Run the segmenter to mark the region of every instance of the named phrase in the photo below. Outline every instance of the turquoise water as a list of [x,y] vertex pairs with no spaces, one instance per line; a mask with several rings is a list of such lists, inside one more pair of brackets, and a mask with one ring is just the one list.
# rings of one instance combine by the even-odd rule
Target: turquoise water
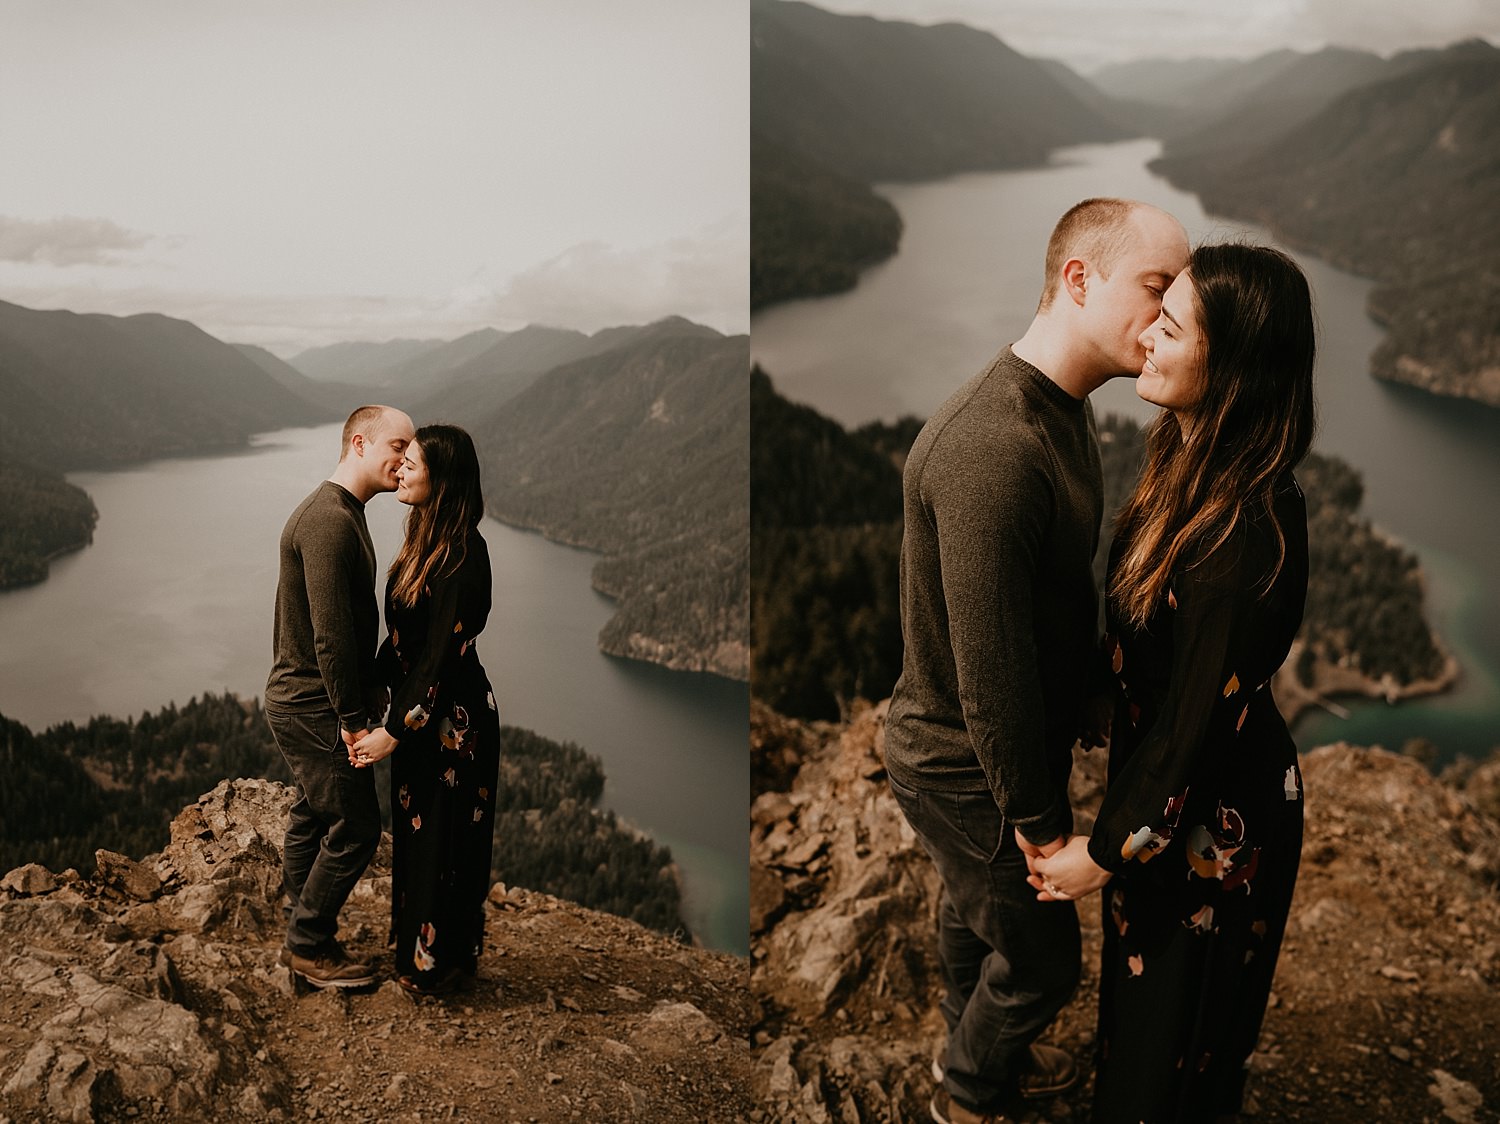
[[[1046,239],[1056,218],[1072,203],[1092,195],[1117,195],[1150,201],[1180,217],[1194,241],[1241,235],[1272,241],[1263,230],[1205,214],[1196,197],[1175,188],[1145,167],[1160,149],[1154,140],[1066,149],[1048,167],[1017,172],[964,175],[936,183],[882,186],[906,222],[900,253],[872,269],[852,292],[773,307],[752,319],[752,354],[784,394],[851,425],[908,414],[924,417],[1029,324],[1039,291]],[[1320,327],[1318,448],[1358,467],[1367,486],[1363,514],[1421,558],[1427,576],[1429,616],[1446,647],[1460,658],[1464,678],[1450,694],[1389,707],[1382,701],[1341,700],[1353,711],[1348,721],[1312,712],[1293,731],[1304,748],[1340,738],[1398,749],[1408,737],[1425,736],[1437,744],[1440,761],[1465,753],[1481,757],[1500,744],[1500,521],[1493,516],[1500,477],[1500,411],[1381,383],[1368,376],[1369,356],[1383,334],[1364,312],[1371,283],[1295,250],[1314,288]],[[1155,410],[1135,395],[1132,381],[1120,378],[1094,394],[1095,409],[1146,420]]]
[[[338,452],[337,425],[262,434],[245,454],[157,461],[126,470],[72,475],[94,498],[101,516],[92,547],[54,561],[50,578],[36,586],[0,594],[0,635],[27,641],[0,645],[0,712],[35,729],[99,714],[126,716],[212,691],[260,696],[269,668],[279,532],[290,510],[332,469]],[[495,573],[494,609],[478,645],[505,722],[579,744],[602,759],[607,774],[603,804],[671,848],[683,873],[686,922],[710,947],[747,954],[748,691],[745,684],[604,656],[596,637],[613,609],[588,583],[595,556],[486,519],[482,526]],[[385,494],[372,499],[366,512],[382,573],[400,541],[404,507]]]

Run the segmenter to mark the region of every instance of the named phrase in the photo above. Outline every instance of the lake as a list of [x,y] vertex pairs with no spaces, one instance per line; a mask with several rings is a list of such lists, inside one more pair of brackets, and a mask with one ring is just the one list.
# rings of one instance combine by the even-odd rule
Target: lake
[[[0,593],[0,634],[13,639],[0,650],[0,712],[34,729],[102,714],[126,717],[210,691],[260,697],[269,671],[278,538],[289,512],[333,469],[339,444],[339,425],[262,433],[241,454],[156,461],[121,471],[70,474],[69,479],[89,492],[101,513],[92,547],[53,561],[49,579],[37,586]],[[669,847],[683,872],[686,921],[707,946],[746,955],[748,951],[748,689],[743,683],[605,656],[597,649],[597,633],[612,613],[611,602],[588,585],[595,556],[486,519],[482,525],[494,569],[494,607],[478,648],[494,687],[503,722],[580,745],[602,759],[607,778],[602,804]],[[405,508],[389,494],[372,499],[367,514],[382,576],[399,543]]]
[[[756,314],[752,323],[752,354],[783,394],[851,425],[905,415],[928,416],[948,395],[1027,328],[1040,293],[1045,244],[1056,219],[1074,202],[1097,194],[1147,200],[1177,215],[1195,241],[1244,235],[1274,241],[1256,227],[1207,215],[1194,195],[1178,190],[1145,167],[1161,147],[1150,140],[1064,149],[1043,169],[961,176],[936,183],[879,186],[903,216],[905,230],[898,255],[868,270],[852,292],[777,306]],[[1361,471],[1367,489],[1362,513],[1420,557],[1428,585],[1428,614],[1444,644],[1463,664],[1462,682],[1446,695],[1389,706],[1382,702],[1353,701],[1349,720],[1314,711],[1294,731],[1304,748],[1341,739],[1399,749],[1410,736],[1429,737],[1443,762],[1463,753],[1481,757],[1500,744],[1500,522],[1490,516],[1500,475],[1500,411],[1473,403],[1443,399],[1370,378],[1368,358],[1383,334],[1364,312],[1371,283],[1293,250],[1314,288],[1319,324],[1319,451],[1340,456]],[[1130,379],[1117,379],[1093,395],[1096,411],[1147,420],[1155,410],[1136,396]]]

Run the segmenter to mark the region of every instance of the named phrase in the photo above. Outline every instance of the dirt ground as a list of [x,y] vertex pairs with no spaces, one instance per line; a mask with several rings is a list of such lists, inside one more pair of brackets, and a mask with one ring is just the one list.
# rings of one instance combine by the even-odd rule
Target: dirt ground
[[[1500,1119],[1500,825],[1412,760],[1376,749],[1336,745],[1304,755],[1307,825],[1300,880],[1259,1049],[1252,1058],[1246,1119],[1267,1122],[1469,1124]],[[843,727],[808,727],[762,712],[753,717],[759,816],[752,828],[752,985],[764,1012],[754,1043],[764,1104],[752,1119],[763,1121],[925,1121],[934,1085],[927,1065],[943,1033],[935,1005],[941,994],[932,936],[936,884],[924,854],[899,834],[899,816],[884,786],[880,708]],[[1088,1074],[1093,1050],[1100,930],[1097,899],[1079,907],[1084,929],[1084,977],[1079,993],[1044,1039],[1070,1050]],[[1101,794],[1102,756],[1078,754],[1073,796],[1084,830]],[[1089,1119],[1090,1079],[1067,1094],[1038,1104],[1038,1120],[1072,1124]],[[811,955],[836,966],[837,985],[823,990],[797,975],[797,961]],[[845,925],[871,911],[880,917],[876,925]]]

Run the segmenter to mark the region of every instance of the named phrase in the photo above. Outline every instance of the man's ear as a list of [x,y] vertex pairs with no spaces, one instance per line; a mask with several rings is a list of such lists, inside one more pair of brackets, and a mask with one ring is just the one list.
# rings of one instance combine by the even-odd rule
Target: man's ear
[[355,433],[351,438],[351,449],[358,456],[363,457],[365,450],[365,439],[363,435],[359,433]]
[[1062,271],[1062,287],[1072,301],[1081,308],[1085,303],[1085,299],[1089,268],[1086,262],[1077,258],[1070,258],[1064,265]]

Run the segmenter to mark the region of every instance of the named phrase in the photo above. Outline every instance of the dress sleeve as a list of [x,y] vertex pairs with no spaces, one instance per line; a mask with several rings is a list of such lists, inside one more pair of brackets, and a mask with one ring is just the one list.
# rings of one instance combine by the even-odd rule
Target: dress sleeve
[[1172,658],[1168,691],[1158,716],[1127,763],[1108,786],[1089,843],[1089,854],[1100,867],[1117,872],[1130,860],[1147,861],[1170,843],[1187,796],[1188,780],[1208,747],[1211,718],[1223,699],[1241,690],[1235,676],[1231,646],[1238,610],[1248,592],[1239,588],[1241,535],[1234,535],[1202,564],[1174,575],[1170,586]]
[[420,730],[432,717],[442,680],[456,670],[457,663],[475,642],[486,621],[490,607],[490,571],[482,543],[477,550],[471,542],[467,556],[456,572],[433,583],[427,633],[410,664],[410,669],[395,694],[385,729],[398,740],[413,730]]
[[[982,475],[953,471],[924,473],[925,500],[936,527],[943,590],[961,708],[971,743],[1001,814],[1030,841],[1042,845],[1071,830],[1071,813],[1065,794],[1053,780],[1044,747],[1045,715],[1033,610],[1042,546],[1053,515],[1053,484],[1033,449],[996,448]],[[996,478],[1006,480],[1006,487],[995,487]]]

